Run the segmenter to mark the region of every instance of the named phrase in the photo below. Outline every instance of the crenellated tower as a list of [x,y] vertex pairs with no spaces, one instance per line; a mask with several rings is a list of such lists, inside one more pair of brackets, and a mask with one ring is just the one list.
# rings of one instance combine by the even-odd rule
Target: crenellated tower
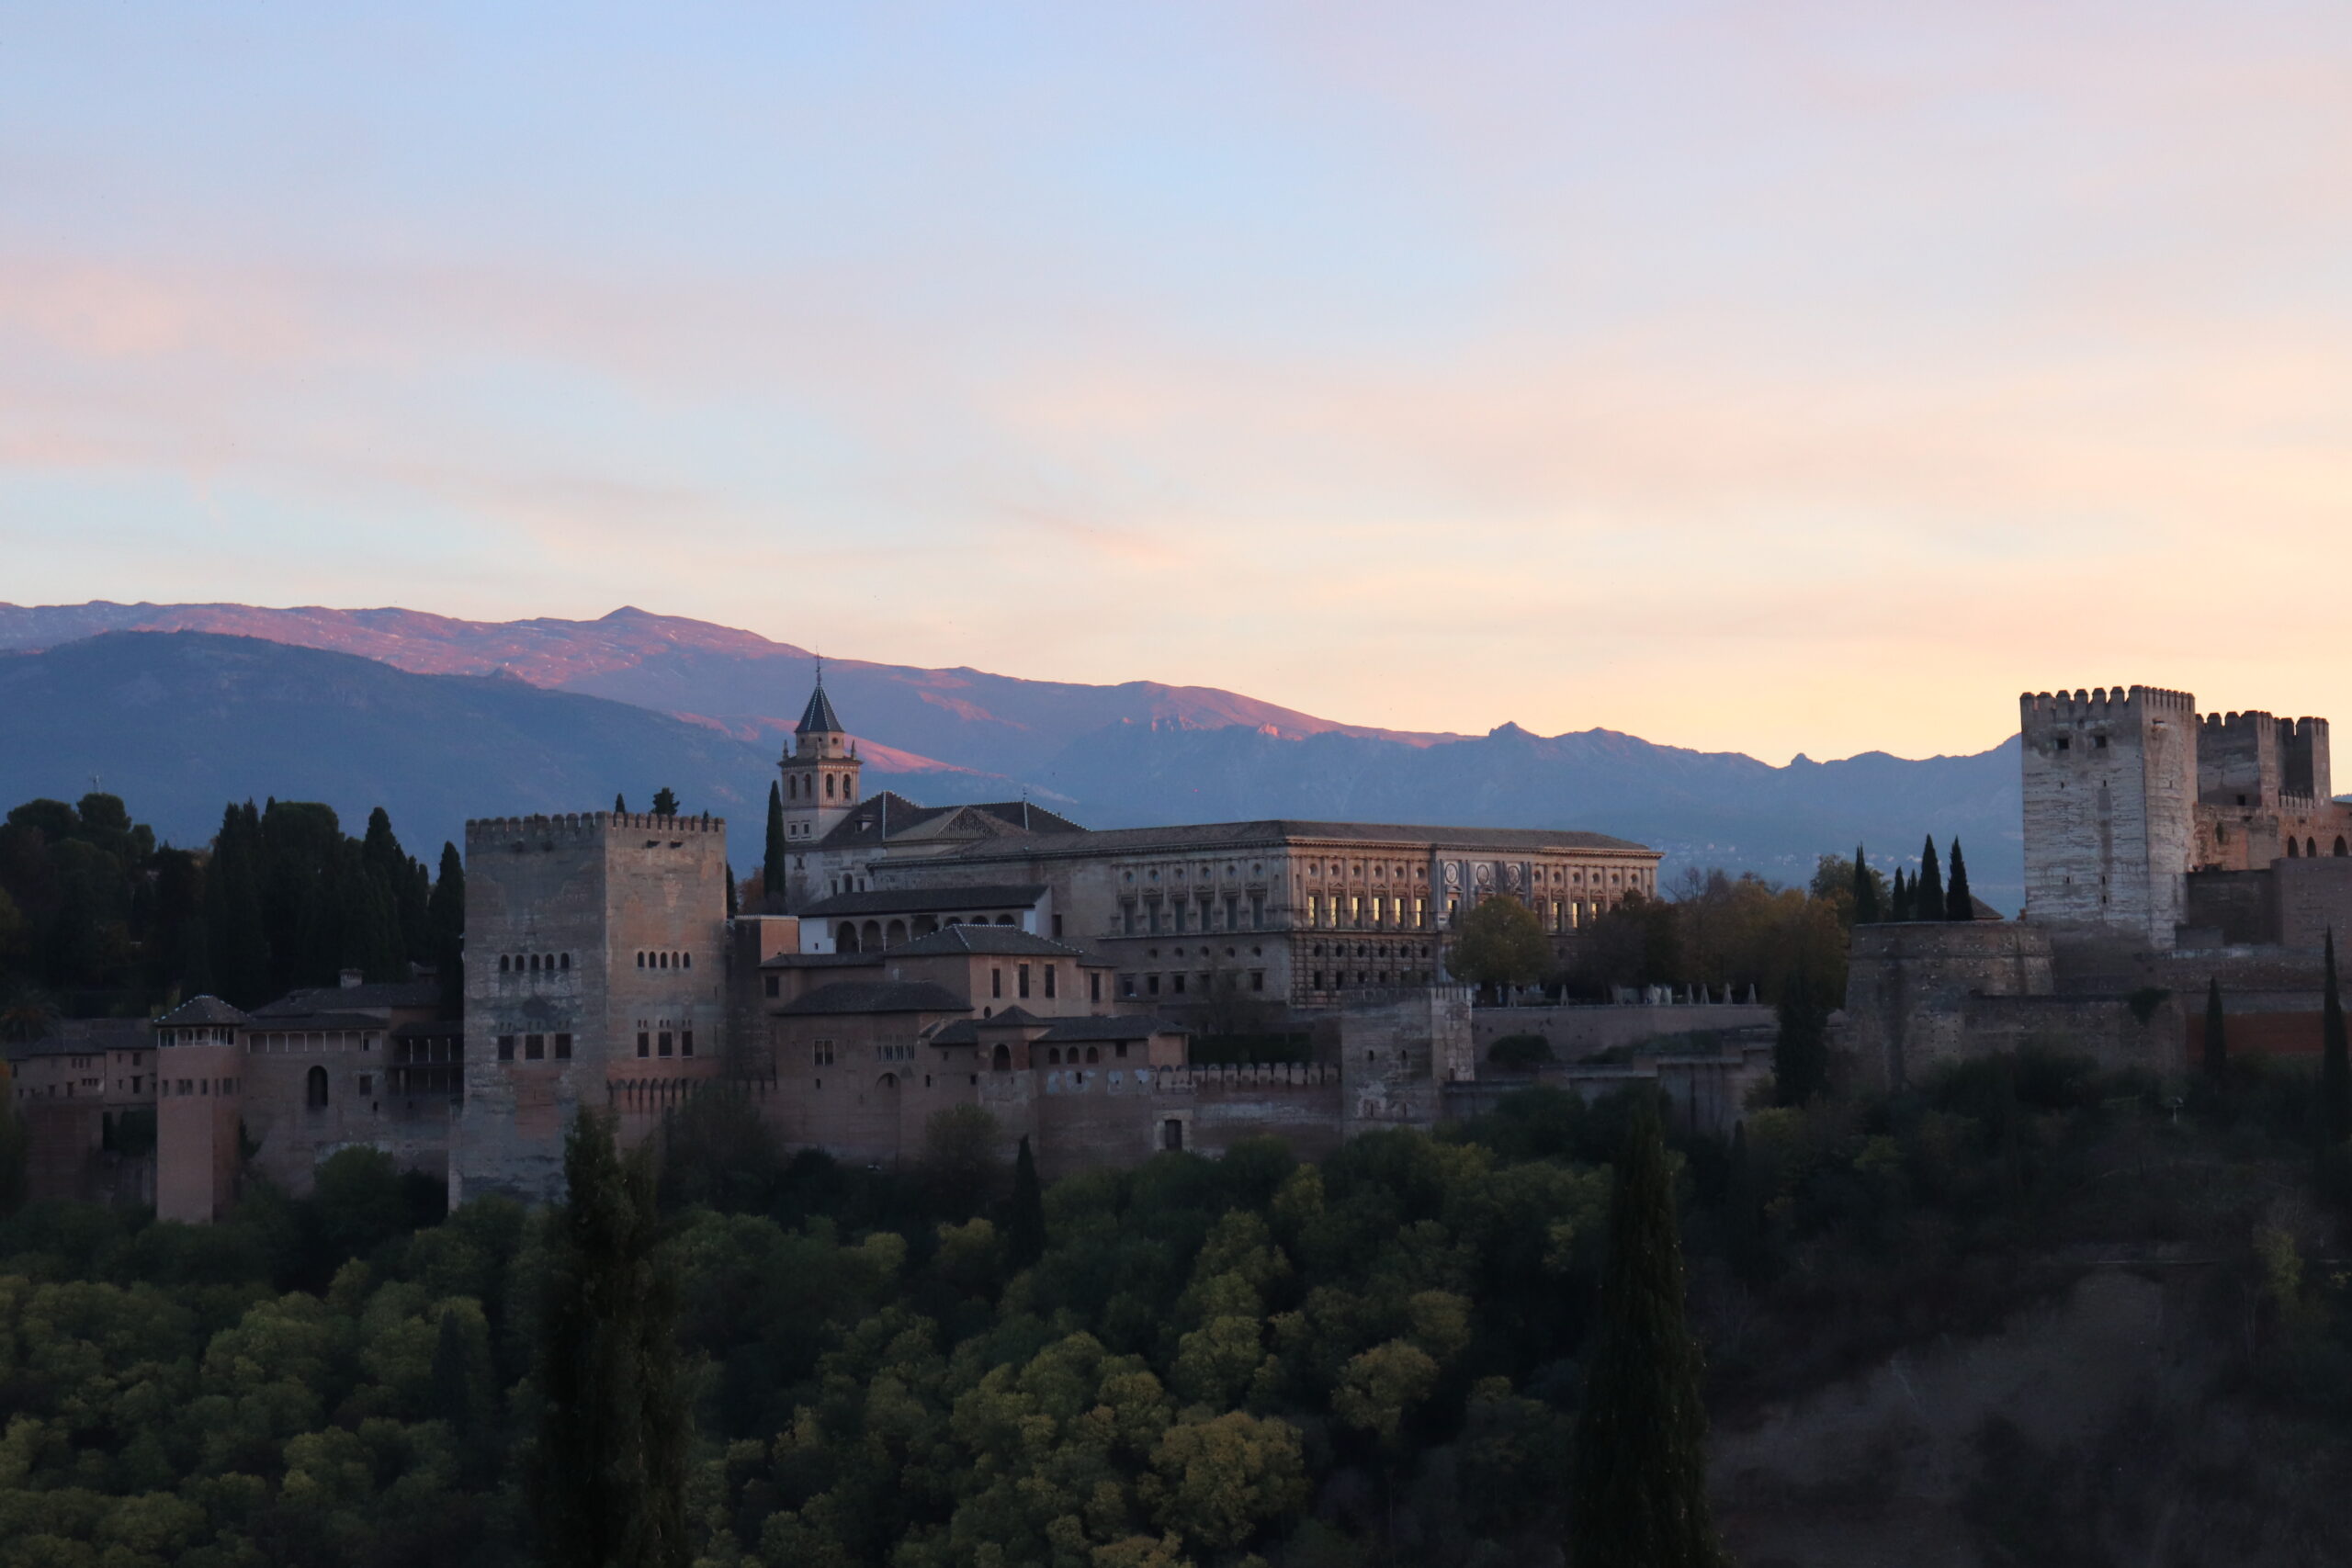
[[[2131,687],[2020,695],[2026,919],[2039,922],[2108,926],[2131,932],[2157,949],[2170,949],[2187,912],[2187,878],[2194,855],[2196,807],[2201,786],[2219,787],[2200,772],[2199,726],[2190,694],[2134,685]],[[2276,739],[2266,725],[2246,728],[2244,768],[2258,780],[2266,765],[2276,779]]]
[[820,663],[814,690],[795,731],[793,749],[781,759],[784,817],[788,844],[803,847],[823,837],[853,810],[859,799],[861,764],[853,738],[844,730],[824,687]]

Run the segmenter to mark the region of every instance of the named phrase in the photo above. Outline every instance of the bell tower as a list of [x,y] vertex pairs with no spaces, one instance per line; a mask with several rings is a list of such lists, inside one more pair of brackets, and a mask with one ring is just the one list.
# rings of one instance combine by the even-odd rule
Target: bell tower
[[822,683],[822,662],[818,663],[816,686],[796,728],[793,749],[781,759],[786,833],[788,845],[804,847],[820,839],[854,809],[859,799],[860,762],[853,739],[843,729]]

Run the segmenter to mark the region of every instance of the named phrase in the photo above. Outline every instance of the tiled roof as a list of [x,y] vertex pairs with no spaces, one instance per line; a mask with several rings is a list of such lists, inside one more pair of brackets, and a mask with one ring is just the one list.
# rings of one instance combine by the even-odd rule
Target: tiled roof
[[880,964],[883,954],[879,950],[871,953],[791,953],[775,954],[762,961],[762,969],[845,967],[869,967]]
[[438,979],[421,979],[397,982],[298,988],[254,1010],[252,1016],[259,1021],[285,1016],[384,1009],[439,1008],[441,994]]
[[930,956],[959,953],[1070,958],[1085,963],[1104,964],[1108,962],[1082,949],[1008,926],[956,924],[884,951],[884,956]]
[[222,1025],[248,1027],[252,1021],[248,1015],[213,996],[205,995],[192,998],[153,1021],[159,1027],[191,1027]]
[[944,807],[925,807],[888,790],[867,797],[818,840],[820,848],[841,848],[911,839],[953,839],[960,835],[989,840],[1025,839],[1035,836],[1059,837],[1086,831],[1080,826],[1044,807],[1023,801],[974,803]]
[[1191,1034],[1189,1026],[1151,1015],[1092,1016],[1041,1020],[1016,1009],[986,1019],[964,1018],[944,1025],[928,1037],[928,1043],[940,1045],[977,1045],[982,1030],[1006,1021],[1008,1012],[1018,1012],[1023,1025],[1033,1027],[1041,1023],[1047,1026],[1036,1043],[1059,1043],[1143,1040],[1157,1034]]
[[1051,856],[1085,856],[1161,852],[1174,853],[1321,842],[1358,844],[1389,843],[1431,849],[1457,849],[1469,858],[1490,852],[1563,852],[1582,851],[1654,855],[1658,852],[1634,841],[1591,831],[1357,823],[1289,819],[1261,819],[1253,821],[1096,830],[978,843],[916,863],[923,865]]
[[298,1032],[382,1029],[386,1023],[384,1017],[376,1012],[322,1010],[304,1013],[256,1012],[251,1016],[245,1027],[255,1032],[277,1031]]
[[796,735],[817,733],[846,733],[824,689],[820,682],[813,691],[795,731]]
[[938,887],[843,893],[816,901],[800,911],[802,917],[947,911],[969,908],[1003,908],[1033,907],[1049,889],[1037,884],[990,884],[954,887]]
[[858,981],[844,981],[828,985],[777,1010],[786,1015],[832,1015],[863,1013],[959,1012],[967,1010],[967,1004],[944,988],[932,984]]

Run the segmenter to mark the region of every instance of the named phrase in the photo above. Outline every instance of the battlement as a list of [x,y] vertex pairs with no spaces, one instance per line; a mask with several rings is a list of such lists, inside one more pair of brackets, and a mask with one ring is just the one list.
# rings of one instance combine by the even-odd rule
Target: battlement
[[2021,715],[2027,724],[2112,718],[2131,710],[2195,715],[2195,699],[2190,693],[2136,685],[2077,690],[2020,694]]
[[469,819],[464,828],[469,849],[481,842],[537,837],[544,841],[559,840],[584,843],[605,835],[650,831],[676,834],[725,832],[726,819],[707,815],[669,817],[644,813],[590,813],[541,815]]

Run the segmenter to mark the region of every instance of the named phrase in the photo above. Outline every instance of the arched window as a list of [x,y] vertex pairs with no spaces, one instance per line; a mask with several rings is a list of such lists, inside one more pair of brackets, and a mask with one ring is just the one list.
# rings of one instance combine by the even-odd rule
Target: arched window
[[528,956],[528,963],[529,971],[536,972],[541,968],[540,955],[535,953]]
[[568,952],[559,955],[559,969],[568,971],[570,967],[570,955]]
[[2347,843],[2346,838],[2342,835],[2338,835],[2335,840],[2333,854],[2337,857],[2346,857],[2351,851],[2347,851]]
[[1085,1059],[1088,1065],[1098,1064],[1101,1058],[1099,1047],[1091,1046],[1086,1051]]
[[499,972],[509,972],[510,963],[508,956],[502,954],[499,959]]
[[844,921],[839,925],[836,934],[836,952],[853,953],[859,951],[857,928],[854,922]]
[[1008,914],[996,916],[995,924],[999,926],[1012,926],[1015,924],[1014,918]]
[[895,1092],[898,1088],[898,1079],[895,1073],[885,1073],[878,1081],[876,1088],[885,1092]]
[[903,945],[907,939],[907,928],[903,920],[895,919],[888,922],[886,932],[884,944],[886,948]]
[[682,968],[691,969],[692,964],[692,954],[688,951],[681,955]]
[[835,791],[835,782],[834,775],[825,775],[825,794],[828,798],[833,797]]
[[641,969],[647,967],[647,955],[645,952],[639,951],[636,953],[636,966]]
[[311,1066],[306,1076],[306,1105],[312,1109],[325,1108],[329,1101],[328,1077],[323,1066]]
[[991,1070],[999,1072],[1010,1071],[1012,1065],[1011,1054],[1007,1045],[1001,1043],[994,1047],[991,1057]]
[[1059,1066],[1061,1062],[1061,1054],[1059,1048],[1049,1048],[1048,1062],[1049,1066]]
[[871,951],[879,951],[883,945],[882,929],[877,921],[868,920],[863,924],[860,935],[865,949]]
[[2286,841],[2286,858],[2298,858],[2299,852],[2297,841],[2290,836]]
[[2307,838],[2305,841],[2305,853],[2308,858],[2316,858],[2318,852],[2316,847],[2315,840]]

